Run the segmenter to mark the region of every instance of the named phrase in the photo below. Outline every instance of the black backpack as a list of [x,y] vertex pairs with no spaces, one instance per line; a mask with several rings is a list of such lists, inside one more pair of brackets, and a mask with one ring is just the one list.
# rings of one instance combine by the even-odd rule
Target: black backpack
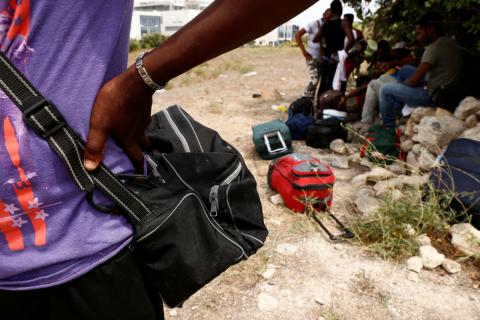
[[289,119],[296,115],[297,114],[302,113],[307,116],[309,116],[313,115],[313,102],[311,98],[307,97],[302,97],[298,99],[291,103],[288,109],[288,117]]
[[343,125],[343,121],[337,118],[332,117],[330,118],[318,120],[314,123],[308,127],[306,138],[306,144],[311,147],[318,148],[329,148],[332,141],[336,139],[342,139],[346,141],[348,136],[348,132]]

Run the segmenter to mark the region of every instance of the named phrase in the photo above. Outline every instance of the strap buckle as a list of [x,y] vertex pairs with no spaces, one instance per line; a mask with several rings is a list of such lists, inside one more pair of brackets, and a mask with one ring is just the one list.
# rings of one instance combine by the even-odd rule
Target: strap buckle
[[[45,139],[49,138],[56,133],[64,128],[66,124],[63,118],[55,108],[54,108],[52,103],[42,97],[36,96],[32,97],[37,101],[30,105],[22,111],[24,119],[28,122],[32,124],[32,128],[41,136]],[[37,119],[31,119],[36,113],[47,107],[51,107],[48,109],[52,114],[51,116],[52,120],[47,123],[42,123]],[[52,126],[51,125],[52,123],[56,123]],[[48,129],[44,128],[48,126]]]

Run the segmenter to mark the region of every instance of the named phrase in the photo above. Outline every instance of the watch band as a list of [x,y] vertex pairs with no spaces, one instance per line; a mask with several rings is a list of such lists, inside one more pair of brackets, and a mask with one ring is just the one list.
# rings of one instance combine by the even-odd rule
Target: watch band
[[143,81],[151,88],[155,90],[159,90],[164,89],[167,83],[166,83],[162,85],[157,84],[150,76],[146,70],[143,65],[143,59],[147,52],[142,52],[137,56],[135,64],[136,68],[136,69]]

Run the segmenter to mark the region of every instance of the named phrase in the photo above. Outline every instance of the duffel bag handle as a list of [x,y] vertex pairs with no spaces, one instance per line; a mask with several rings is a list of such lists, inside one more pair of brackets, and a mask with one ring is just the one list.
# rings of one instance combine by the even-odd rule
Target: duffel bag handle
[[[281,135],[280,131],[276,131],[272,132],[269,132],[263,135],[264,141],[266,146],[269,153],[279,153],[287,150],[287,147],[282,135]],[[271,137],[276,137],[279,139],[281,146],[280,148],[277,148],[273,150],[270,144],[270,138],[273,138]]]

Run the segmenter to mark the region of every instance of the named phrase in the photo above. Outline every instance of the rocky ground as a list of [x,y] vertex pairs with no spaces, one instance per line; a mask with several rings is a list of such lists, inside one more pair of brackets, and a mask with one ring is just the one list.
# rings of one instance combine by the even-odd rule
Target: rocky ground
[[[273,105],[287,105],[302,94],[307,77],[307,69],[297,48],[241,48],[207,63],[172,81],[166,91],[155,94],[154,112],[173,104],[179,104],[197,120],[214,129],[240,150],[257,180],[267,225],[270,234],[265,245],[254,257],[231,268],[184,303],[183,308],[165,309],[166,319],[262,319],[266,320],[317,319],[480,319],[480,297],[478,269],[462,266],[462,271],[451,275],[440,267],[433,270],[422,269],[418,273],[407,270],[407,262],[395,263],[383,260],[354,243],[331,243],[314,222],[303,215],[292,213],[280,204],[273,204],[270,199],[275,193],[268,188],[266,177],[269,161],[261,160],[255,153],[251,138],[251,125],[278,118],[286,120],[286,114],[272,109]],[[365,187],[363,179],[367,180],[371,169],[359,163],[354,145],[348,145],[344,155],[309,148],[296,141],[294,151],[310,153],[333,165],[337,181],[334,190],[333,212],[342,218],[351,213],[351,206]],[[475,120],[470,116],[477,113],[470,110],[460,117],[459,122],[448,119],[431,119],[436,116],[453,117],[449,114],[436,114],[428,111],[412,120],[402,129],[407,132],[403,147],[415,149],[409,163],[422,171],[429,171],[432,161],[440,151],[429,145],[432,139],[423,140],[417,131],[440,126],[449,126],[458,135],[469,126],[472,135],[478,134]],[[403,175],[403,168],[390,168],[393,176],[381,177],[379,188],[369,186],[371,202],[355,204],[365,210],[371,210],[376,194],[384,192],[385,182]],[[446,145],[448,138],[443,135],[435,137],[439,143]],[[409,261],[409,269],[418,268],[418,261]],[[430,249],[423,249],[422,256]],[[257,99],[252,94],[261,94]]]

